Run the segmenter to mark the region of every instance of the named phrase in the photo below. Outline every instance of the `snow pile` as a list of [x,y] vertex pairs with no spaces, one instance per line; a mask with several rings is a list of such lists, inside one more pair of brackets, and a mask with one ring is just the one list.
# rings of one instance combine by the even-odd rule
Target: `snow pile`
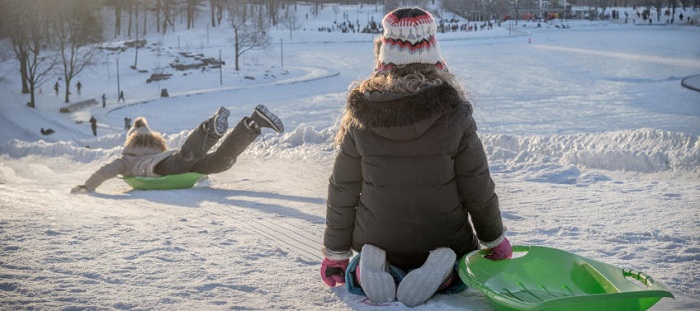
[[[700,174],[700,145],[697,136],[681,133],[674,133],[652,129],[638,129],[630,131],[616,131],[600,133],[586,134],[540,136],[483,135],[482,139],[485,145],[490,160],[502,171],[505,164],[509,170],[525,168],[539,170],[548,166],[565,166],[564,170],[576,177],[578,169],[568,166],[574,166],[582,168],[615,171],[628,171],[644,173],[670,172],[677,173],[689,173],[697,178]],[[565,180],[571,181],[571,177]]]

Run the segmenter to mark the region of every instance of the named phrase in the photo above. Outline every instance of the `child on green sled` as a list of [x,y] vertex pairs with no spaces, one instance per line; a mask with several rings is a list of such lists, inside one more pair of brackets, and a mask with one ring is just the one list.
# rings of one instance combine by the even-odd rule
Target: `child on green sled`
[[[129,130],[121,157],[102,167],[92,174],[83,185],[79,185],[71,189],[71,193],[92,192],[105,181],[118,175],[129,176],[154,177],[191,172],[206,174],[220,173],[231,168],[240,154],[261,134],[261,128],[270,128],[279,133],[284,131],[282,121],[263,105],[258,105],[254,110],[251,116],[242,118],[233,130],[227,136],[229,111],[221,106],[215,114],[200,124],[188,137],[180,149],[169,150],[163,137],[158,133],[151,130],[145,118],[139,117],[134,122],[134,127]],[[212,147],[223,137],[222,143],[215,151],[209,152]]]
[[[488,258],[495,260],[510,258],[512,251],[503,225],[498,202],[483,146],[476,132],[476,124],[472,116],[472,107],[442,59],[435,36],[437,25],[429,12],[416,8],[402,8],[389,13],[383,19],[383,35],[375,41],[376,68],[372,76],[354,85],[348,96],[345,111],[335,140],[339,150],[329,182],[324,240],[324,259],[321,266],[321,278],[329,286],[346,283],[351,293],[363,294],[376,304],[397,300],[410,307],[421,304],[437,293],[457,292],[465,289],[456,272],[456,259],[480,247],[480,243],[492,251]],[[353,251],[360,253],[350,261]]]

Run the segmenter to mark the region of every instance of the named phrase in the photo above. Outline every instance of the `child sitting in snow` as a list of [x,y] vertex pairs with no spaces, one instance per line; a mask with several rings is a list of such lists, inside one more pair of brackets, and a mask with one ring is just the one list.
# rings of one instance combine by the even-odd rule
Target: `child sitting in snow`
[[205,174],[220,173],[229,169],[235,163],[237,158],[261,133],[261,128],[270,128],[280,134],[284,129],[281,120],[263,105],[258,105],[250,117],[244,117],[230,133],[226,136],[220,146],[213,152],[208,152],[224,135],[228,128],[228,117],[230,113],[226,108],[222,107],[212,116],[197,127],[188,137],[179,150],[168,150],[165,141],[159,133],[151,131],[145,118],[139,117],[134,121],[134,125],[129,131],[121,157],[104,166],[94,173],[84,184],[74,187],[70,192],[92,192],[105,181],[120,174],[124,176],[140,176],[153,177],[190,172]]
[[[442,59],[435,36],[437,26],[429,12],[416,8],[402,8],[389,13],[382,21],[384,32],[375,42],[376,69],[371,77],[358,83],[349,93],[345,110],[336,139],[339,150],[329,182],[324,240],[324,259],[321,266],[321,277],[328,286],[347,283],[350,293],[366,295],[372,302],[381,303],[397,300],[410,307],[421,304],[438,292],[457,292],[465,289],[456,272],[456,259],[478,248],[480,243],[491,250],[490,259],[497,260],[511,258],[512,251],[503,226],[497,197],[482,144],[476,133],[476,124],[472,116],[472,107]],[[352,250],[360,252],[351,262]]]

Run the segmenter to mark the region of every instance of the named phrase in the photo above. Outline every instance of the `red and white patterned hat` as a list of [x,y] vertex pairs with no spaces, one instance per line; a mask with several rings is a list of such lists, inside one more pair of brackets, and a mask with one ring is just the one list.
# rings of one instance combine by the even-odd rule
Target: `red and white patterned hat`
[[442,58],[437,41],[435,37],[437,26],[433,17],[429,12],[418,8],[400,8],[389,13],[382,19],[383,30],[383,34],[380,38],[381,42],[377,56],[377,66],[374,71],[381,72],[389,70],[395,66],[400,65],[420,63],[423,64],[432,64],[443,70],[448,70]]

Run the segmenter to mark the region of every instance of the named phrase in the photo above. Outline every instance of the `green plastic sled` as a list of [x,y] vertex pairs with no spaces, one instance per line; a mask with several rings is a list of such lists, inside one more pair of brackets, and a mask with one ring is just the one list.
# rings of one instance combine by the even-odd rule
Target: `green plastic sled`
[[545,310],[549,311],[560,310],[573,311],[606,310],[613,311],[646,310],[665,297],[675,298],[664,286],[644,273],[621,268],[557,249],[537,246],[513,246],[514,259],[494,261],[485,258],[486,250],[474,251],[461,258],[459,264],[459,277],[469,286],[483,292],[499,311],[508,310]]
[[158,190],[179,189],[190,188],[194,186],[196,182],[206,176],[206,175],[198,173],[189,172],[189,173],[176,174],[157,177],[126,177],[128,176],[121,177],[128,185],[135,189],[142,190]]

